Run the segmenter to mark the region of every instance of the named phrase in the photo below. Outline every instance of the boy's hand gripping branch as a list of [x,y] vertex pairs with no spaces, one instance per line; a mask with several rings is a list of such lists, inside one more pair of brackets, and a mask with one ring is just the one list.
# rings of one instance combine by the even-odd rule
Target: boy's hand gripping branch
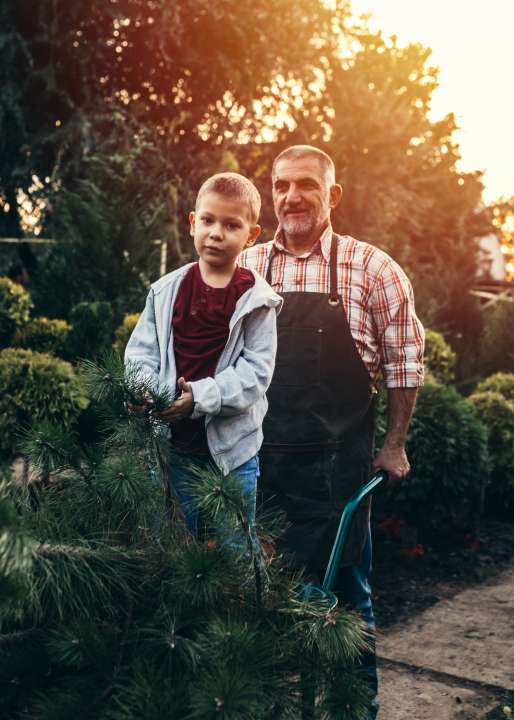
[[173,424],[183,419],[191,416],[194,406],[193,392],[190,384],[182,377],[178,379],[177,385],[181,393],[178,399],[162,412],[154,413],[155,417],[164,422]]

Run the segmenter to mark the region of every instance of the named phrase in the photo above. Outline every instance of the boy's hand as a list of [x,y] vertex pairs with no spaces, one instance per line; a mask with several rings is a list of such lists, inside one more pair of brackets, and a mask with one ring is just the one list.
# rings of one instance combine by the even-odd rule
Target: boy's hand
[[139,414],[143,414],[147,412],[153,405],[153,401],[145,399],[141,405],[135,405],[127,402],[127,408],[130,413]]
[[186,382],[182,376],[177,383],[178,387],[181,392],[180,397],[171,405],[160,413],[154,413],[154,416],[166,423],[174,423],[188,417],[192,414],[194,406],[194,402],[192,390],[190,384]]

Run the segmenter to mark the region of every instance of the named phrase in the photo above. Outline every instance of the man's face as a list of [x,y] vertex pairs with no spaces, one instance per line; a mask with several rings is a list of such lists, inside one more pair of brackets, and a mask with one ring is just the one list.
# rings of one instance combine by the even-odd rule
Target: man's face
[[325,172],[317,158],[308,156],[303,158],[285,158],[277,162],[274,173],[273,182],[273,192],[274,210],[280,225],[287,235],[291,237],[309,237],[320,231],[328,224],[331,209],[334,205],[332,199],[331,187]]
[[229,198],[213,192],[209,192],[201,197],[195,212],[190,213],[191,234],[194,238],[194,244],[199,257],[208,265],[218,268],[229,268],[244,248],[254,243],[260,231],[260,227],[250,221],[248,205],[236,199]]

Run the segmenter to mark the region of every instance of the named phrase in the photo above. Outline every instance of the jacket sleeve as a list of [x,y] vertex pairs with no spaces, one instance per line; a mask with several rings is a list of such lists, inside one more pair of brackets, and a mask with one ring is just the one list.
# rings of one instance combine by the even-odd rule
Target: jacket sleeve
[[192,417],[197,418],[206,415],[237,415],[244,411],[264,395],[270,384],[273,375],[277,345],[276,308],[262,307],[255,310],[243,319],[244,347],[235,363],[214,376],[190,383],[192,388],[195,405]]
[[145,375],[154,388],[158,388],[160,365],[160,351],[155,319],[154,298],[154,293],[152,288],[147,296],[146,305],[132,333],[125,350],[125,364],[131,363],[138,364],[142,369]]

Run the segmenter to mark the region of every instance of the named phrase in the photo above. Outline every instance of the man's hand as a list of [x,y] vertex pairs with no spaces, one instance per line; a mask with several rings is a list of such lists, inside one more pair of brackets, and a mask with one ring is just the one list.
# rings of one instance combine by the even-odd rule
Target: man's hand
[[383,446],[376,455],[372,465],[373,470],[385,470],[388,474],[390,484],[404,479],[410,470],[410,466],[405,449],[408,428],[416,400],[417,388],[393,388],[388,390],[388,414],[387,431]]
[[404,479],[410,470],[410,465],[405,451],[405,447],[403,444],[391,442],[388,445],[387,440],[384,445],[377,454],[372,464],[373,471],[384,470],[388,473],[389,481],[392,483],[400,481]]
[[167,408],[159,413],[154,413],[154,416],[163,422],[172,424],[190,416],[193,412],[194,404],[192,389],[189,383],[188,384],[182,376],[178,381],[177,385],[181,393],[180,397]]

